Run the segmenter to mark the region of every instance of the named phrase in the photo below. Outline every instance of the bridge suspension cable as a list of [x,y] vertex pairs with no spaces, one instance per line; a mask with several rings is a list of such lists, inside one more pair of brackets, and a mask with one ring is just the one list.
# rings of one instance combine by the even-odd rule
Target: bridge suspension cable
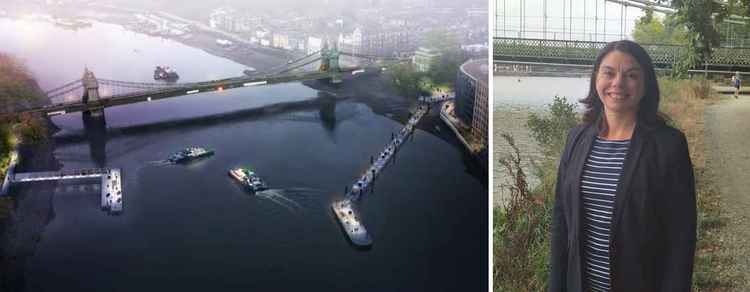
[[267,73],[274,74],[282,73],[287,72],[292,70],[285,70],[288,68],[306,59],[313,57],[317,57],[317,60],[320,60],[320,55],[321,51],[319,50],[299,58],[291,61],[286,64],[281,64],[270,69],[266,71]]
[[67,90],[66,88],[70,87],[81,86],[82,82],[81,79],[77,79],[77,80],[72,81],[65,84],[56,88],[49,90],[45,92],[46,95],[55,94],[59,91],[63,91]]

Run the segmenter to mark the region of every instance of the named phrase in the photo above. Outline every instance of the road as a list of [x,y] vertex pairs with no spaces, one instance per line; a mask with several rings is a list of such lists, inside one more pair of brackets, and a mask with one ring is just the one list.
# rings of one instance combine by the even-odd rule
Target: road
[[736,261],[739,275],[746,275],[741,283],[736,283],[735,291],[748,291],[750,284],[748,280],[750,273],[750,212],[750,158],[750,123],[747,118],[750,114],[750,96],[745,95],[737,99],[727,99],[707,107],[705,114],[707,150],[708,159],[707,163],[708,169],[713,172],[714,180],[720,191],[722,215],[728,219],[724,234],[724,248],[727,256]]

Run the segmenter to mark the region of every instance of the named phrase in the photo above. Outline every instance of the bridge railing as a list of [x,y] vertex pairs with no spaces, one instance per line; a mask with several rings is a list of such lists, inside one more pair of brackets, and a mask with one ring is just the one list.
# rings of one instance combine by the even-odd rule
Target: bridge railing
[[[599,51],[606,46],[606,42],[579,41],[569,40],[556,40],[496,37],[493,41],[493,54],[496,59],[516,58],[529,60],[538,59],[551,59],[580,64],[592,64]],[[712,55],[707,61],[707,65],[740,66],[750,66],[750,48],[721,48],[713,48]],[[682,55],[687,53],[687,48],[682,46],[665,44],[641,44],[651,57],[655,65],[671,67]]]

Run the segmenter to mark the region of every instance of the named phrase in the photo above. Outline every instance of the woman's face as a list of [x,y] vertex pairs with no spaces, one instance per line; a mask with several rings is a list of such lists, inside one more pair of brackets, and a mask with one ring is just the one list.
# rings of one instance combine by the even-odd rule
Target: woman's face
[[629,54],[614,49],[603,58],[596,76],[596,90],[603,105],[606,113],[627,114],[637,114],[640,101],[643,97],[645,89],[644,82],[644,74],[638,62]]

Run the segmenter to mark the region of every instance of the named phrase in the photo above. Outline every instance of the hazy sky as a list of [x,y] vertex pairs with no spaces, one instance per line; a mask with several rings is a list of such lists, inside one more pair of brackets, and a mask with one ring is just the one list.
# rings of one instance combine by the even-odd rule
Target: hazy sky
[[[497,36],[518,37],[521,25],[527,33],[522,37],[533,38],[543,38],[545,2],[547,19],[546,23],[547,39],[599,40],[600,41],[621,39],[621,33],[627,38],[632,38],[632,30],[636,21],[643,13],[640,8],[632,7],[625,8],[621,5],[603,0],[493,0],[495,6],[494,17],[494,26]],[[521,14],[526,21],[521,22]]]
[[416,2],[423,3],[429,2],[436,6],[460,7],[473,6],[480,6],[487,7],[487,0],[466,0],[462,1],[448,0],[311,0],[276,0],[272,1],[260,0],[190,0],[186,1],[182,0],[108,0],[112,3],[120,4],[128,6],[134,6],[170,10],[182,10],[194,14],[199,14],[203,11],[223,6],[230,6],[241,10],[260,11],[271,11],[280,12],[303,9],[309,11],[320,13],[340,14],[348,10],[367,7],[399,7],[405,3],[412,3]]

